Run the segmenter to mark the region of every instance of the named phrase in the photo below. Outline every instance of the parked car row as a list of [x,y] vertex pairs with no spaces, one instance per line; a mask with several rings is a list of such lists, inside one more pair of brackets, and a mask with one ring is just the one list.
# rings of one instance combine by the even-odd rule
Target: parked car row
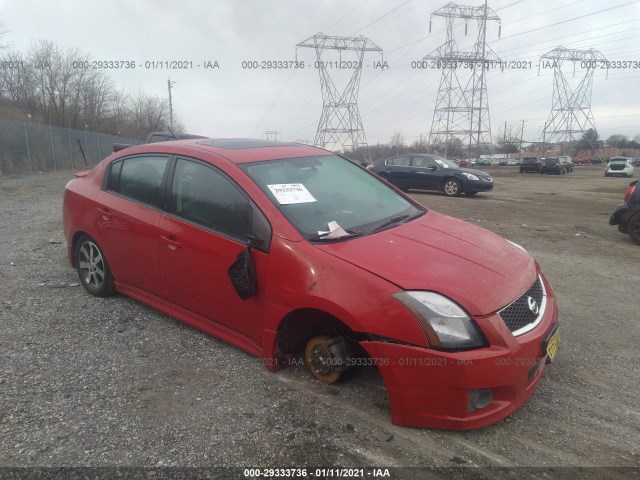
[[531,172],[543,174],[548,173],[552,173],[560,175],[574,171],[574,164],[569,156],[559,156],[557,157],[542,158],[538,157],[527,157],[523,159],[520,165],[519,173]]

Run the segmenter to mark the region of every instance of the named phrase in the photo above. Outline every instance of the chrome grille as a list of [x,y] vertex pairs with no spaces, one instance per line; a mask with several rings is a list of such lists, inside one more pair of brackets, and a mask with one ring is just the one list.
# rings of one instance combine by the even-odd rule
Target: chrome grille
[[531,287],[521,296],[509,305],[498,312],[505,324],[514,335],[520,335],[529,331],[535,327],[539,322],[543,315],[546,307],[546,292],[539,276]]

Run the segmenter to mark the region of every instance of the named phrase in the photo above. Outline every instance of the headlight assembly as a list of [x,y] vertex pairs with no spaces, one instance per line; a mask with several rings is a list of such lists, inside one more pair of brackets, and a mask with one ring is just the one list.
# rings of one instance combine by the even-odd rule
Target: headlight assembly
[[404,305],[417,318],[431,346],[436,349],[445,350],[455,350],[477,348],[488,345],[486,340],[477,325],[463,309],[451,300],[435,292],[419,291],[407,291],[393,294],[394,298]]

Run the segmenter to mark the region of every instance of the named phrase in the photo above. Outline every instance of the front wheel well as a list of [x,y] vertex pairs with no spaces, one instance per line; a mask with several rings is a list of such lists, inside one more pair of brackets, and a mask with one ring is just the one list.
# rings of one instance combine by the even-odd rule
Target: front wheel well
[[304,351],[307,343],[311,338],[321,335],[325,335],[331,338],[341,336],[351,341],[352,343],[357,344],[357,334],[347,325],[335,316],[321,310],[310,308],[303,308],[291,312],[284,317],[280,323],[277,333],[277,342],[278,354],[284,356],[295,355]]

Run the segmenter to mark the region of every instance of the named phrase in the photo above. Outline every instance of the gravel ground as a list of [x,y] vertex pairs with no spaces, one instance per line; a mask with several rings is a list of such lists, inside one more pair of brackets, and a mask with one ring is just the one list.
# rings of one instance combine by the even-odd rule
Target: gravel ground
[[[601,167],[580,167],[565,176],[520,174],[512,167],[487,168],[495,177],[496,191],[471,198],[446,198],[437,194],[411,193],[417,200],[436,210],[475,223],[523,245],[537,258],[559,298],[562,339],[557,359],[547,370],[539,388],[525,405],[505,420],[478,431],[464,433],[396,427],[390,424],[386,391],[378,373],[369,369],[342,386],[327,386],[310,379],[301,366],[273,374],[266,370],[257,359],[122,295],[102,300],[85,294],[67,260],[61,221],[62,190],[72,171],[0,178],[0,467],[32,466],[252,466],[509,467],[640,467],[639,332],[640,248],[606,222],[614,205],[621,202],[628,180],[603,177]],[[401,478],[425,478],[414,470],[401,470]],[[613,478],[628,478],[630,470],[609,471]]]

